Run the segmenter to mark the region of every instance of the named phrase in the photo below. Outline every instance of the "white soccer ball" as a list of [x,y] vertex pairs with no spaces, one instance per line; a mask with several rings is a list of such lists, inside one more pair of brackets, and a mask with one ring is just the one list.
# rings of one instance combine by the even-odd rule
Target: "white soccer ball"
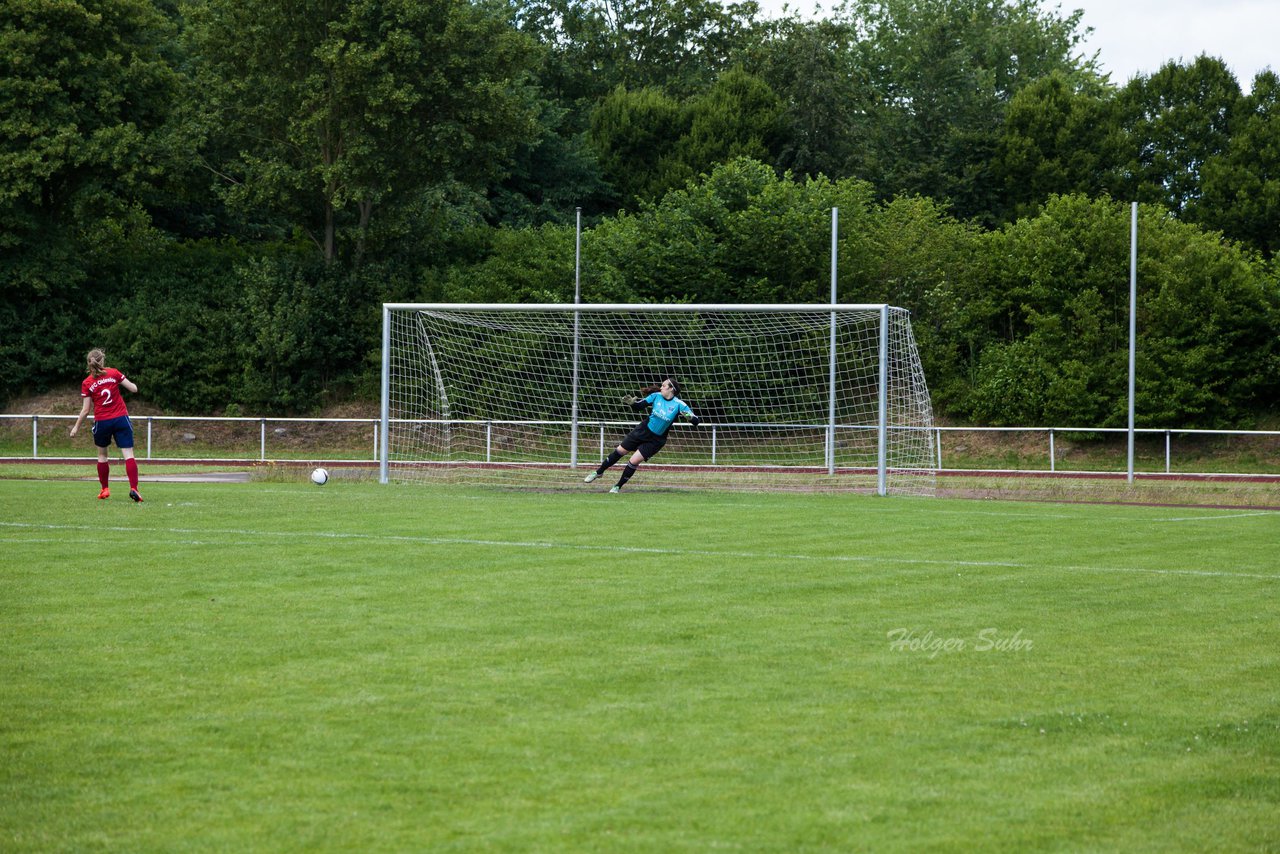
[[310,476],[311,481],[317,485],[324,485],[330,477],[326,469],[321,467],[314,469]]

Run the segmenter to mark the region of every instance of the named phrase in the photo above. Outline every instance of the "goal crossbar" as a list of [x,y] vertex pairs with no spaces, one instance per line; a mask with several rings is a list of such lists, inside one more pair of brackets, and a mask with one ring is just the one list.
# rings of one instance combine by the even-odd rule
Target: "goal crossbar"
[[893,310],[906,311],[887,304],[689,304],[682,303],[648,304],[484,303],[383,303],[384,312],[401,310],[414,311],[532,312],[585,313],[631,312],[640,313],[701,313],[712,312],[735,313],[804,313]]

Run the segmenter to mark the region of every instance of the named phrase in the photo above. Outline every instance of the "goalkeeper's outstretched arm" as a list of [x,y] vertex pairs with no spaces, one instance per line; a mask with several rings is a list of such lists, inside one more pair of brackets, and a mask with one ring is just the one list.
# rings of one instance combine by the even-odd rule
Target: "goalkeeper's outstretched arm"
[[638,411],[642,411],[650,405],[647,400],[649,396],[662,390],[662,385],[650,385],[640,390],[637,395],[628,394],[623,397],[623,402],[634,410]]

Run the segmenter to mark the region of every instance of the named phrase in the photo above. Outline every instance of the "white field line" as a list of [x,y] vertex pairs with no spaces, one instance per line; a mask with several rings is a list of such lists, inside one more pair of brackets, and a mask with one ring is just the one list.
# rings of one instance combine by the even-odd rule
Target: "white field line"
[[[1280,517],[1280,511],[1264,510],[1241,512],[1229,512],[1225,509],[1206,507],[1203,512],[1207,515],[1144,519],[1123,519],[1123,524],[1212,521],[1248,517]],[[987,510],[952,509],[937,506],[928,508],[931,515],[958,515],[1016,519],[1020,518],[1072,520],[1081,518],[1079,514],[1038,512],[1022,512]],[[293,500],[325,497],[323,491],[311,490],[308,496],[306,489],[301,493],[295,489],[278,489],[266,487],[254,491],[258,494],[284,495]],[[774,504],[744,500],[725,502],[718,505],[737,509],[746,508],[773,510]],[[878,507],[866,503],[859,510],[891,514],[914,511],[920,505],[915,505],[910,509],[900,506],[887,505]],[[450,495],[449,501],[489,501],[488,495]],[[174,502],[168,506],[200,506],[200,502]],[[1117,505],[1121,507],[1143,509],[1159,509],[1142,505]],[[580,494],[590,496],[598,492],[584,488]],[[1195,508],[1185,506],[1175,509],[1190,510]],[[41,481],[47,483],[65,483],[65,481]],[[82,480],[92,481],[91,477]]]
[[[455,545],[504,548],[581,551],[685,557],[722,558],[781,561],[894,564],[928,566],[1015,569],[1051,569],[1055,568],[1014,562],[949,560],[853,555],[816,555],[785,553],[623,546],[614,544],[579,544],[551,542],[328,532],[289,532],[240,529],[149,528],[124,526],[64,525],[0,522],[0,528],[41,530],[110,531],[135,534],[222,535],[233,537],[333,539],[370,542],[413,543],[425,545]],[[1070,565],[1057,568],[1077,572],[1145,574],[1280,580],[1280,574]],[[221,541],[189,540],[193,544],[230,545]]]
[[1188,522],[1215,521],[1225,519],[1266,516],[1273,516],[1278,515],[1273,512],[1263,511],[1249,512],[1224,514],[1220,515],[1161,518],[1153,519],[1148,521],[1159,523],[1172,522]]
[[[1081,518],[1080,514],[1062,513],[998,511],[976,511],[965,509],[952,510],[932,506],[929,510],[930,515],[956,515],[1019,519],[1045,519],[1072,520]],[[1205,508],[1205,515],[1163,518],[1123,520],[1125,524],[1148,522],[1190,522],[1249,517],[1280,517],[1280,512],[1269,510],[1242,512],[1230,512],[1214,508]],[[743,508],[772,510],[774,505],[762,502],[735,501],[718,503],[719,507]],[[891,514],[902,512],[905,508],[895,506],[875,507],[865,504],[860,510]],[[265,494],[287,495],[294,499],[298,498],[298,492],[293,490],[273,490],[265,489],[259,491]],[[487,501],[489,497],[478,495],[451,496],[450,500],[468,501]],[[1141,509],[1143,505],[1131,505]],[[1184,507],[1179,509],[1192,509]]]
[[[257,543],[246,542],[240,543],[224,541],[216,541],[189,539],[168,539],[163,541],[162,545],[199,546],[215,546],[221,548],[240,546],[247,547],[258,547]],[[66,539],[13,536],[0,536],[0,543],[66,543]]]
[[[1280,517],[1280,512],[1269,510],[1262,510],[1243,512],[1229,512],[1212,508],[1205,508],[1204,515],[1143,519],[1123,519],[1123,523],[1127,525],[1148,522],[1153,523],[1211,521],[1249,517]],[[964,509],[954,510],[930,508],[930,515],[958,515],[1009,518],[1050,519],[1061,519],[1072,520],[1081,518],[1081,514],[984,511],[976,511]],[[1131,505],[1136,508],[1143,509],[1142,505]]]

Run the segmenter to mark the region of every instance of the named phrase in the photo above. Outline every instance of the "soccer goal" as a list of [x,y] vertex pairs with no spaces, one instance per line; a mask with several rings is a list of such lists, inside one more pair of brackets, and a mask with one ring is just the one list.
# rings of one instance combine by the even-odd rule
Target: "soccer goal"
[[621,399],[674,376],[682,387],[680,396],[703,421],[697,428],[677,420],[666,447],[643,466],[632,487],[839,490],[933,494],[936,476],[930,399],[906,309],[881,305],[385,304],[383,308],[380,456],[380,480],[492,484],[515,488],[574,488],[640,419]]

